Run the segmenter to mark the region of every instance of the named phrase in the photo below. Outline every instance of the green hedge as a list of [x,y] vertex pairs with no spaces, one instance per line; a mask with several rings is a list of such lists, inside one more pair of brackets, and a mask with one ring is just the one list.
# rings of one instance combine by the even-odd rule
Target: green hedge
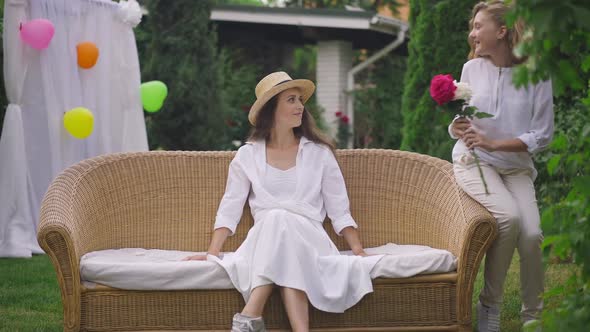
[[365,88],[355,91],[355,97],[354,146],[358,148],[378,148],[399,149],[401,144],[403,121],[401,113],[401,100],[404,88],[403,80],[406,70],[407,57],[394,54],[389,55],[375,63],[370,70],[363,72],[363,76],[356,79]]
[[146,3],[149,13],[144,24],[145,35],[140,37],[145,38],[145,48],[140,58],[142,66],[142,81],[159,80],[167,84],[169,93],[163,108],[160,112],[146,116],[150,149],[160,148],[168,150],[209,150],[222,149],[231,141],[224,127],[224,121],[227,109],[221,90],[222,83],[222,70],[218,60],[216,33],[210,24],[209,17],[213,1],[209,0],[196,1],[188,0],[167,1],[163,0],[151,0]]
[[478,1],[454,0],[435,1],[431,0],[410,0],[411,9],[410,18],[411,33],[409,47],[408,65],[402,102],[402,111],[404,122],[401,149],[424,153],[442,158],[449,159],[454,142],[448,137],[447,126],[450,120],[448,115],[435,112],[435,104],[429,94],[429,87],[430,81],[435,74],[450,73],[459,81],[462,65],[466,62],[469,49],[467,41],[468,31],[468,23],[472,7]]

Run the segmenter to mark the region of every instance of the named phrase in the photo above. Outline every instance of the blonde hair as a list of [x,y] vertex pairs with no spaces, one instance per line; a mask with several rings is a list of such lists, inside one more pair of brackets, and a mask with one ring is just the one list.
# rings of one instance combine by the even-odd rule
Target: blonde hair
[[[493,0],[489,1],[484,1],[480,2],[474,6],[469,24],[469,31],[473,30],[474,19],[478,12],[485,11],[498,26],[506,26],[506,15],[511,8],[511,7],[505,4],[504,1],[498,0]],[[507,33],[505,38],[511,51],[512,60],[514,64],[522,64],[526,59],[517,57],[514,53],[514,49],[518,43],[522,41],[525,28],[524,23],[521,19],[518,19],[512,28],[507,27]],[[470,51],[468,57],[469,60],[476,58],[474,42],[468,36],[468,42],[470,46]]]

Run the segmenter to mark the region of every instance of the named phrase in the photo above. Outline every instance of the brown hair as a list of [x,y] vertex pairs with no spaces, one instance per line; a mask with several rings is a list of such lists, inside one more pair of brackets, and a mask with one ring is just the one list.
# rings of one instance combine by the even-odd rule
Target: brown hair
[[[270,138],[271,130],[274,123],[274,119],[278,102],[278,94],[273,97],[263,106],[259,112],[255,122],[256,124],[252,129],[248,140],[263,140],[268,141]],[[293,128],[294,133],[297,138],[304,136],[308,139],[316,143],[325,145],[333,151],[335,149],[334,145],[330,139],[320,132],[316,125],[312,115],[305,109],[302,115],[302,124],[298,127]]]
[[[483,1],[476,4],[473,9],[471,18],[469,22],[469,31],[473,30],[474,19],[478,12],[485,11],[498,26],[506,26],[506,22],[505,17],[511,7],[505,4],[504,1],[498,0],[492,0],[490,1]],[[518,43],[522,41],[525,28],[523,21],[519,19],[515,22],[513,27],[507,27],[507,33],[505,38],[511,51],[513,64],[522,64],[527,58],[520,58],[514,55],[514,49]],[[469,60],[476,58],[474,42],[468,37],[468,42],[470,46],[470,51],[468,57]]]

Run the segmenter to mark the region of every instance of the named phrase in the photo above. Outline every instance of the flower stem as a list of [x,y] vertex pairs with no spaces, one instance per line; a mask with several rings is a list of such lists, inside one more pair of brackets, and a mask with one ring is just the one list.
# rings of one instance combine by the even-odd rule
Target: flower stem
[[487,195],[491,194],[489,193],[487,184],[485,180],[483,172],[481,168],[479,156],[477,155],[473,149],[470,150],[470,151],[474,159],[476,164],[481,178],[483,183],[486,195]]

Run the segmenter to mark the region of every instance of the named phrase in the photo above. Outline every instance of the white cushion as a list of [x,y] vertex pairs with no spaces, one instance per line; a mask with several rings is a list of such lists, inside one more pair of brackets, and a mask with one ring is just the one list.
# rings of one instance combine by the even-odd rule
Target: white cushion
[[[213,261],[181,261],[187,256],[204,253],[152,249],[148,250],[139,248],[126,248],[124,249],[103,250],[88,253],[81,257],[81,277],[85,285],[89,287],[100,284],[116,288],[134,290],[171,290],[194,289],[230,289],[234,288],[228,276],[222,267]],[[430,248],[426,246],[410,245],[398,245],[390,243],[379,247],[364,249],[369,254],[386,254],[383,258],[377,263],[371,272],[371,278],[383,277],[388,278],[403,278],[421,274],[445,273],[456,270],[456,258],[448,251]],[[342,254],[352,255],[351,251],[341,251]]]

